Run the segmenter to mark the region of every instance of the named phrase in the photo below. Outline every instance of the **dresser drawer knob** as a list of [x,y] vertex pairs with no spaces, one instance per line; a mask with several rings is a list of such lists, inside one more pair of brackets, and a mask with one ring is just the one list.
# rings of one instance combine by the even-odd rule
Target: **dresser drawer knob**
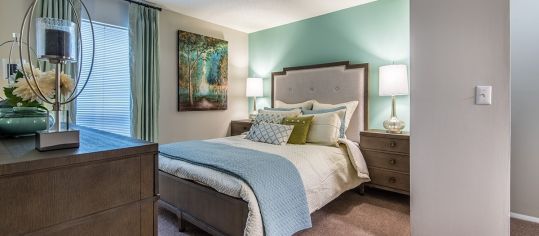
[[391,177],[388,179],[389,183],[394,184],[398,181],[397,180],[395,177]]
[[395,165],[397,161],[395,160],[397,159],[390,159],[389,162],[389,164],[394,165]]
[[391,141],[389,144],[389,147],[393,148],[397,146],[397,143],[395,141]]

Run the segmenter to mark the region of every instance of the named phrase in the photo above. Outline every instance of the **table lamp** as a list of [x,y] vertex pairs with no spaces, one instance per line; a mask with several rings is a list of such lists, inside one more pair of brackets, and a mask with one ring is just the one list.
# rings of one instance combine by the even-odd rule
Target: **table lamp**
[[[39,0],[33,0],[26,13],[21,24],[19,36],[29,44],[19,44],[19,53],[20,65],[24,64],[25,55],[29,65],[26,70],[23,65],[20,70],[29,87],[41,102],[52,106],[55,121],[52,130],[38,131],[35,136],[36,150],[45,151],[70,148],[78,148],[80,144],[80,135],[78,130],[69,127],[69,112],[65,127],[61,126],[62,119],[61,115],[63,106],[72,102],[81,94],[90,79],[94,63],[95,43],[95,38],[93,24],[90,14],[83,0],[69,0],[62,9],[68,15],[72,15],[74,19],[70,20],[52,17],[44,17],[34,18],[34,12],[41,7]],[[40,78],[34,68],[33,58],[35,58],[40,62],[47,62],[53,66],[55,76],[54,85],[54,94],[53,98],[42,92],[44,88],[43,83],[37,83]],[[79,73],[75,74],[73,91],[63,94],[61,75],[67,66],[73,65]],[[80,71],[83,64],[83,42],[92,45],[91,50],[84,51],[84,55],[91,55],[87,75],[82,75]],[[91,36],[90,40],[81,37],[81,19],[85,13],[89,23]],[[31,52],[30,42],[32,37],[35,37],[36,55]],[[79,82],[82,78],[84,82],[79,87]]]
[[262,97],[263,95],[263,79],[261,78],[247,78],[246,87],[246,96],[249,97],[253,97],[253,102],[254,106],[253,110],[249,116],[252,120],[257,115],[256,98],[257,97]]
[[382,124],[389,134],[390,133],[400,134],[405,127],[405,123],[397,118],[396,111],[396,96],[405,95],[409,94],[407,65],[387,65],[379,68],[379,96],[392,96],[392,104],[391,117]]

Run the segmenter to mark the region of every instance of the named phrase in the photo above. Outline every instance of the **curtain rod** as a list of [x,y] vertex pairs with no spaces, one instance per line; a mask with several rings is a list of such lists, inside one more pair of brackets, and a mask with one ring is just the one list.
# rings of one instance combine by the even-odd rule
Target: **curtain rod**
[[146,7],[155,9],[159,11],[163,11],[161,10],[163,9],[155,6],[152,6],[152,5],[137,1],[133,0],[124,0],[130,3],[132,3],[144,6]]

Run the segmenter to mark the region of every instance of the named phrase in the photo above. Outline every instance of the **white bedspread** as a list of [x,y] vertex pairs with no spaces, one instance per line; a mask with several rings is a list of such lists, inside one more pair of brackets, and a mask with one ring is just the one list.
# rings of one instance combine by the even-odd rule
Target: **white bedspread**
[[[333,200],[346,191],[356,187],[362,183],[370,180],[364,158],[354,142],[344,139],[340,140],[340,147],[333,147],[310,144],[302,145],[289,145],[280,146],[255,142],[244,139],[244,135],[225,138],[206,140],[212,142],[221,143],[233,146],[271,153],[281,156],[291,161],[298,170],[304,184],[310,212],[314,212]],[[178,160],[159,156],[159,169],[170,174],[197,182],[210,187],[221,193],[245,200],[248,204],[249,212],[244,235],[262,236],[264,231],[261,216],[256,197],[250,187],[243,181],[237,178],[212,169],[202,167]]]

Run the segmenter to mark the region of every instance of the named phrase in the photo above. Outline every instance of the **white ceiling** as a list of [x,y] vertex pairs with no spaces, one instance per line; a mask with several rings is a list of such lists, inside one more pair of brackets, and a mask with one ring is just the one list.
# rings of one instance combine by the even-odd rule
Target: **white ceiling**
[[170,10],[186,15],[224,26],[244,32],[249,33],[317,16],[366,3],[376,1],[377,0],[150,0],[150,1]]

